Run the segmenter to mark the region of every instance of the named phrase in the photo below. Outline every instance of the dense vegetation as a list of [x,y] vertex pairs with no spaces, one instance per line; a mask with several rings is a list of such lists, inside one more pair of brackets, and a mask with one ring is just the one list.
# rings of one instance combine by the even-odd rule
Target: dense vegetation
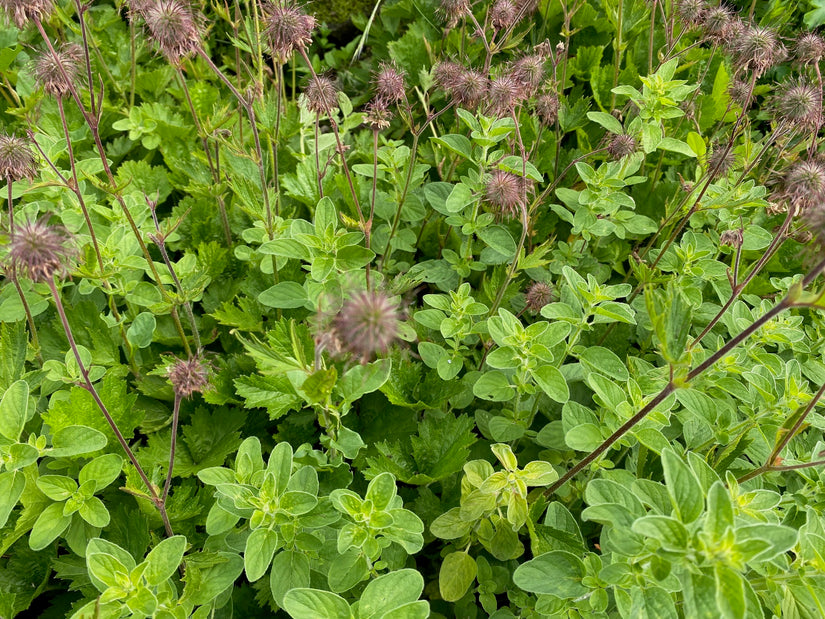
[[403,619],[442,617],[820,618],[825,616],[824,337],[825,160],[821,145],[824,0],[493,0],[381,0],[345,20],[350,3],[293,4],[290,0],[240,0],[212,3],[177,0],[0,0],[6,20],[0,31],[0,176],[5,181],[0,264],[0,617],[75,617]]

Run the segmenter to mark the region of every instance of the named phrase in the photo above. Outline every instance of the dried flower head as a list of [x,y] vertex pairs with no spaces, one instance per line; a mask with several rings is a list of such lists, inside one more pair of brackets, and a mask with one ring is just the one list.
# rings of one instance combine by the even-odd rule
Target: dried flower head
[[173,64],[178,64],[185,58],[193,54],[200,47],[202,37],[199,19],[185,0],[142,0],[132,6],[145,22],[149,38],[154,41],[163,55]]
[[203,393],[209,386],[210,368],[209,364],[203,360],[202,356],[196,355],[185,360],[177,359],[167,370],[167,375],[177,398],[188,398],[195,392]]
[[50,281],[54,276],[63,277],[67,271],[67,263],[74,253],[73,248],[68,244],[69,239],[64,229],[58,226],[48,225],[47,216],[35,221],[28,221],[14,226],[8,247],[8,259],[11,266],[16,272],[23,273],[36,282]]
[[496,0],[491,7],[489,11],[490,24],[494,29],[499,30],[510,28],[516,23],[518,15],[517,6],[510,0]]
[[520,85],[524,91],[524,98],[530,97],[539,89],[543,82],[545,74],[544,64],[547,59],[546,55],[539,53],[524,56],[513,63],[512,68],[511,75]]
[[333,79],[326,75],[315,75],[310,78],[304,91],[307,108],[317,114],[324,114],[331,115],[338,106],[338,90]]
[[387,63],[381,63],[379,70],[374,78],[374,82],[377,98],[389,105],[403,100],[405,96],[405,89],[404,74],[397,69],[394,65]]
[[736,156],[733,149],[718,143],[713,146],[710,154],[707,157],[707,164],[708,172],[713,178],[717,178],[723,176],[730,172],[736,163]]
[[375,99],[366,106],[364,118],[364,123],[371,128],[378,130],[384,129],[390,126],[390,122],[392,118],[392,113],[388,108],[385,102],[381,99]]
[[52,0],[0,0],[0,7],[6,15],[9,21],[14,24],[17,28],[22,29],[34,20],[41,21],[50,14],[54,7]]
[[819,88],[803,80],[788,80],[778,91],[771,102],[771,106],[777,122],[785,124],[802,131],[808,131],[816,129],[821,122],[822,110],[822,100]]
[[463,69],[459,74],[455,80],[454,87],[449,91],[455,103],[459,106],[470,109],[477,107],[487,96],[489,80],[480,72],[469,69]]
[[510,116],[518,103],[522,100],[525,93],[519,81],[510,74],[504,74],[492,80],[489,85],[488,105],[487,108],[490,115],[502,117]]
[[345,302],[332,324],[341,348],[366,362],[375,355],[386,353],[397,337],[400,318],[400,311],[397,303],[384,293],[379,291],[358,292]]
[[272,54],[281,62],[285,62],[295,50],[310,47],[312,40],[312,32],[317,24],[314,16],[307,14],[303,8],[287,0],[282,1],[268,2],[264,5],[264,32],[269,42]]
[[530,187],[529,183],[522,178],[510,172],[498,169],[492,171],[485,185],[484,200],[495,209],[495,213],[499,219],[514,218],[520,218],[526,206],[526,194]]
[[825,163],[816,159],[800,160],[788,168],[784,176],[781,197],[792,205],[802,210],[806,210],[812,207],[819,207],[825,204]]
[[786,58],[786,49],[779,40],[777,33],[773,28],[751,25],[735,36],[731,36],[728,43],[733,56],[734,63],[739,70],[751,71],[758,76]]
[[736,229],[725,230],[720,236],[719,244],[722,245],[737,248],[741,247],[743,243],[743,230],[740,228]]
[[82,47],[75,43],[65,43],[57,49],[55,55],[48,51],[42,52],[33,63],[32,71],[36,84],[48,94],[57,97],[63,97],[69,94],[80,72],[84,57]]
[[727,33],[734,19],[732,12],[723,5],[710,7],[700,15],[700,23],[705,37],[713,42],[718,44],[724,42]]
[[803,64],[817,64],[825,54],[825,39],[816,33],[809,32],[802,35],[798,38],[794,47],[794,54],[797,61]]
[[462,18],[469,14],[471,9],[469,0],[441,0],[437,12],[445,21],[448,28],[454,28]]
[[637,142],[635,138],[626,134],[619,134],[613,136],[607,147],[607,151],[611,158],[615,160],[619,160],[634,153],[637,148]]
[[542,282],[533,282],[528,288],[525,294],[525,300],[527,308],[532,312],[537,313],[546,305],[554,300],[553,290],[549,284]]
[[703,22],[704,14],[708,7],[706,0],[678,0],[675,6],[675,15],[682,23],[684,27],[689,29],[699,27]]
[[0,132],[0,177],[8,182],[12,182],[24,179],[33,179],[37,173],[36,161],[28,139],[22,137],[12,136]]
[[558,114],[560,109],[560,101],[555,92],[545,92],[537,97],[535,104],[535,109],[541,122],[546,126],[551,126],[555,124],[558,118]]
[[732,101],[740,105],[740,107],[744,107],[748,104],[751,94],[750,85],[746,82],[734,79],[728,88],[728,93]]

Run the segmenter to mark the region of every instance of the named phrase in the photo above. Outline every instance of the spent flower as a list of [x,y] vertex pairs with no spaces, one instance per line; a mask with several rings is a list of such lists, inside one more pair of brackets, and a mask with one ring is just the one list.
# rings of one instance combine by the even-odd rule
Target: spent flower
[[366,362],[374,356],[386,353],[398,336],[400,314],[399,305],[386,294],[380,291],[365,291],[357,293],[346,301],[333,321],[332,325],[341,349]]
[[74,249],[69,243],[69,237],[62,227],[48,224],[47,216],[38,220],[28,221],[14,226],[8,246],[8,260],[11,266],[16,272],[25,274],[34,282],[43,282],[51,280],[54,276],[62,277],[66,275],[68,262],[74,254]]
[[37,165],[30,141],[26,138],[0,133],[0,177],[8,182],[18,181],[24,179],[33,179],[37,173]]
[[80,73],[84,57],[82,46],[75,43],[65,43],[53,52],[45,50],[37,57],[32,66],[32,71],[36,84],[48,94],[57,97],[64,97],[70,93]]
[[310,46],[312,41],[312,33],[316,25],[315,18],[298,5],[289,1],[278,1],[264,3],[263,10],[264,33],[268,40],[273,55],[282,62],[286,61],[296,49],[304,49]]

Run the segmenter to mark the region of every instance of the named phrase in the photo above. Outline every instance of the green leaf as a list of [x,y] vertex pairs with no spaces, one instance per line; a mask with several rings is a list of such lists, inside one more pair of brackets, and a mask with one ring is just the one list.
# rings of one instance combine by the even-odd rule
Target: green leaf
[[710,537],[713,542],[719,542],[723,539],[728,528],[734,526],[734,517],[733,504],[728,490],[722,481],[716,481],[711,487],[708,494],[708,506],[703,527],[703,529]]
[[391,502],[396,496],[396,489],[395,478],[389,473],[381,473],[371,480],[368,486],[365,499],[371,501],[375,510],[386,510]]
[[89,574],[108,587],[115,587],[119,585],[122,578],[128,577],[128,568],[116,557],[110,554],[101,552],[88,552],[86,558]]
[[44,509],[35,522],[30,533],[29,540],[29,545],[32,550],[42,550],[50,544],[66,530],[71,522],[72,516],[63,516],[63,503],[53,503]]
[[152,342],[156,324],[155,316],[149,312],[141,312],[133,320],[126,333],[127,340],[134,346],[141,348],[147,348]]
[[693,149],[685,142],[683,141],[668,137],[663,137],[657,146],[660,149],[677,153],[682,154],[688,157],[694,158],[697,156]]
[[585,349],[579,355],[580,360],[591,370],[605,375],[611,378],[621,381],[627,381],[630,377],[626,366],[615,353],[606,348],[598,346],[593,346]]
[[494,401],[509,401],[513,396],[515,391],[504,374],[498,371],[495,370],[486,372],[477,380],[473,386],[473,394],[477,397],[487,400]]
[[430,140],[450,150],[455,153],[460,155],[466,159],[472,161],[472,144],[468,138],[459,134],[448,134],[441,137],[431,137]]
[[144,578],[150,586],[157,586],[171,578],[181,564],[187,544],[186,536],[176,535],[160,542],[147,554],[145,562],[147,566],[143,574]]
[[123,461],[122,457],[117,454],[105,454],[94,459],[83,467],[79,474],[78,481],[81,486],[88,481],[94,480],[96,485],[96,491],[102,490],[116,480],[119,476],[122,469]]
[[561,372],[556,368],[550,365],[543,365],[532,371],[532,375],[537,384],[545,393],[549,397],[553,400],[562,404],[568,401],[570,396],[567,383]]
[[633,531],[642,535],[658,540],[664,549],[675,552],[684,552],[687,550],[688,538],[688,532],[684,525],[676,519],[664,516],[652,515],[637,519],[632,526]]
[[303,286],[296,282],[286,281],[277,284],[265,290],[259,294],[257,298],[258,302],[265,306],[275,308],[284,309],[288,309],[304,307],[308,302],[307,293]]
[[359,550],[351,549],[338,557],[331,565],[328,575],[328,583],[330,588],[333,592],[340,593],[347,591],[356,585],[369,577],[369,568],[365,557]]
[[351,619],[352,615],[348,603],[341,597],[328,591],[306,588],[298,588],[290,590],[284,597],[283,607],[293,619]]
[[308,556],[303,552],[292,550],[286,550],[274,556],[270,577],[270,588],[274,599],[279,606],[284,606],[284,598],[288,591],[298,588],[307,588],[310,583],[310,564]]
[[269,567],[275,552],[280,545],[279,541],[279,537],[276,531],[264,527],[253,530],[247,539],[244,554],[244,561],[245,571],[248,579],[252,582],[256,581],[264,575]]
[[610,132],[616,134],[622,134],[624,130],[621,124],[613,115],[603,112],[587,112],[587,118],[597,123]]
[[744,619],[746,615],[745,585],[741,575],[730,568],[718,562],[713,565],[716,587],[716,602],[724,619]]
[[361,595],[358,607],[359,619],[368,619],[386,617],[385,613],[415,601],[420,597],[424,587],[424,580],[420,573],[412,569],[403,569],[380,576],[368,584]]
[[564,551],[552,551],[541,555],[518,566],[513,574],[513,581],[519,588],[532,593],[545,594],[567,599],[578,597],[587,593],[588,588],[582,584],[582,579],[585,575],[585,567],[581,560],[571,553]]
[[683,523],[690,523],[697,519],[701,514],[704,508],[704,499],[701,485],[690,467],[672,449],[663,451],[661,458],[667,490],[676,514]]
[[477,573],[477,563],[467,552],[454,552],[444,557],[439,573],[439,590],[442,598],[448,602],[455,602],[462,598],[474,581]]
[[107,444],[107,440],[105,435],[97,430],[84,426],[75,425],[62,428],[56,432],[52,438],[52,447],[49,454],[55,458],[72,456],[94,452],[104,448]]
[[78,488],[77,483],[72,479],[68,477],[60,475],[44,475],[37,478],[36,483],[38,489],[49,498],[54,501],[64,501],[74,494]]
[[29,387],[27,381],[19,380],[10,385],[3,395],[0,401],[0,434],[12,441],[18,440],[28,419]]
[[103,502],[99,498],[92,496],[85,500],[80,506],[78,512],[82,519],[94,527],[102,528],[108,526],[110,522],[110,515]]
[[0,528],[4,527],[11,513],[21,496],[25,487],[25,478],[21,471],[7,471],[0,474]]

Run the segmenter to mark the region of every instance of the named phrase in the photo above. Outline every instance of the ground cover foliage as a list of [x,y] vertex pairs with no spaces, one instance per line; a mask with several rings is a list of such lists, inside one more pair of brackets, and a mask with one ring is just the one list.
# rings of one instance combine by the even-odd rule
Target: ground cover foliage
[[587,0],[386,0],[348,24],[320,22],[309,8],[278,0],[188,4],[182,0],[93,1],[2,0],[0,176],[5,180],[0,319],[0,617],[292,617],[296,619],[467,617],[825,617],[824,417],[822,236],[825,232],[825,164],[820,154],[825,8],[821,1]]

